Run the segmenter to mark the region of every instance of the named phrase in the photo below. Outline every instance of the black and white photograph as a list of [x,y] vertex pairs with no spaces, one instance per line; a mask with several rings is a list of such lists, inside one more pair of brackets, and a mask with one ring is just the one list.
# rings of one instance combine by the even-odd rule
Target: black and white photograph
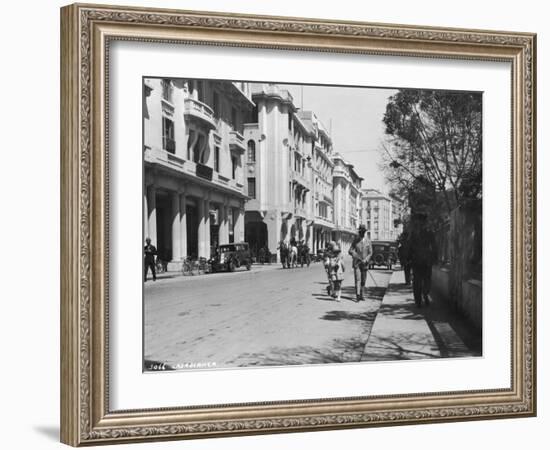
[[207,79],[147,77],[143,78],[143,371],[190,370],[476,357],[482,357],[482,92],[313,85]]

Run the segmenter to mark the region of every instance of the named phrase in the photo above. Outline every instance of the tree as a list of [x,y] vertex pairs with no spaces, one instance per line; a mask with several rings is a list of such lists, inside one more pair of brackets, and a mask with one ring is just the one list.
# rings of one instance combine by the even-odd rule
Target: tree
[[419,180],[424,184],[433,186],[437,198],[442,198],[448,212],[474,198],[479,199],[482,193],[482,101],[480,93],[472,93],[407,89],[403,89],[389,98],[383,119],[387,140],[382,146],[385,161],[384,168],[388,180],[396,191],[410,193]]

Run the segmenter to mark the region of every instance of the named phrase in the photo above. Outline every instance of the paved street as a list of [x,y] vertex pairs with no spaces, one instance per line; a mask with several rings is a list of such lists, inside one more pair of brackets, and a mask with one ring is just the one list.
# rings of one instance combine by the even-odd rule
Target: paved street
[[326,277],[321,263],[313,264],[308,268],[282,269],[280,265],[256,266],[249,272],[244,271],[188,277],[174,277],[146,283],[144,291],[144,354],[146,368],[200,368],[202,363],[217,367],[257,366],[351,362],[360,361],[392,271],[378,270],[372,271],[374,278],[368,277],[366,302],[355,303],[351,260],[346,260],[346,275],[341,301],[337,302],[326,295]]

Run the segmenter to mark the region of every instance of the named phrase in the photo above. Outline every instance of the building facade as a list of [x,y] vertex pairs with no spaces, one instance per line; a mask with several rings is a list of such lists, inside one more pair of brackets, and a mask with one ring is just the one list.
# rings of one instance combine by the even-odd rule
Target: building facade
[[333,179],[334,164],[332,160],[333,148],[333,142],[329,132],[313,111],[299,111],[299,117],[309,130],[313,141],[311,165],[312,172],[311,189],[312,209],[311,213],[313,220],[313,231],[310,249],[315,253],[325,248],[326,244],[331,241],[334,228],[334,212]]
[[244,125],[244,135],[247,147],[246,174],[249,198],[245,205],[245,229],[246,238],[254,252],[266,244],[274,258],[279,258],[277,249],[281,241],[304,241],[314,253],[324,247],[330,240],[333,227],[332,163],[331,159],[332,141],[325,127],[313,112],[298,110],[291,95],[286,89],[274,84],[256,84],[252,87],[252,98],[256,105],[253,122]]
[[280,241],[302,240],[311,246],[313,241],[312,186],[312,156],[314,137],[309,129],[299,116],[291,94],[286,90],[274,84],[253,84],[252,89],[252,98],[256,105],[252,121],[244,125],[244,134],[247,147],[247,156],[245,164],[249,198],[245,205],[245,236],[253,252],[257,252],[266,245],[275,259],[279,257],[277,250]]
[[341,154],[336,153],[332,158],[334,165],[333,179],[334,213],[334,230],[332,234],[333,240],[339,244],[343,252],[347,253],[353,241],[357,235],[357,231],[360,220],[361,185],[363,180],[356,172],[353,165],[346,161]]
[[248,197],[245,176],[244,158],[247,148],[243,135],[244,124],[248,121],[254,107],[248,84],[222,81],[150,78],[144,80],[144,166],[143,221],[144,237],[149,237],[157,248],[160,258],[169,262],[168,268],[178,268],[182,259],[188,256],[209,258],[213,245],[244,241],[245,202]]
[[333,142],[330,134],[314,112],[298,110],[289,91],[275,84],[253,84],[211,80],[149,78],[144,80],[144,169],[143,220],[144,238],[149,237],[158,250],[159,258],[168,262],[168,270],[180,269],[183,258],[209,258],[215,245],[247,241],[254,256],[266,245],[275,260],[279,259],[278,248],[281,241],[304,241],[315,254],[334,239],[346,254],[362,219],[361,206],[365,207],[365,191],[361,191],[362,179],[351,164],[333,150]]
[[402,231],[402,226],[403,204],[397,197],[386,195],[375,189],[363,189],[361,199],[361,214],[363,223],[366,225],[368,234],[372,240],[394,241],[398,238]]
[[390,194],[392,209],[392,217],[391,224],[393,227],[393,240],[397,240],[403,231],[403,224],[404,218],[406,214],[406,208],[405,203],[398,197],[396,195]]

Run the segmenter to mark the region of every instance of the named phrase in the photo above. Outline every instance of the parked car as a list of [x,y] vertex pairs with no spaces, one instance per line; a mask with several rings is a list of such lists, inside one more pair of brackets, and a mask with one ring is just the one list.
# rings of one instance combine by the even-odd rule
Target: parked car
[[214,256],[210,259],[210,264],[213,272],[226,270],[232,272],[237,268],[245,266],[247,270],[250,270],[252,263],[252,257],[248,243],[244,242],[240,243],[226,244],[217,247]]
[[370,261],[369,268],[373,270],[375,266],[385,266],[391,270],[393,265],[397,262],[397,246],[395,242],[389,241],[372,241],[372,246],[373,252],[372,257]]

